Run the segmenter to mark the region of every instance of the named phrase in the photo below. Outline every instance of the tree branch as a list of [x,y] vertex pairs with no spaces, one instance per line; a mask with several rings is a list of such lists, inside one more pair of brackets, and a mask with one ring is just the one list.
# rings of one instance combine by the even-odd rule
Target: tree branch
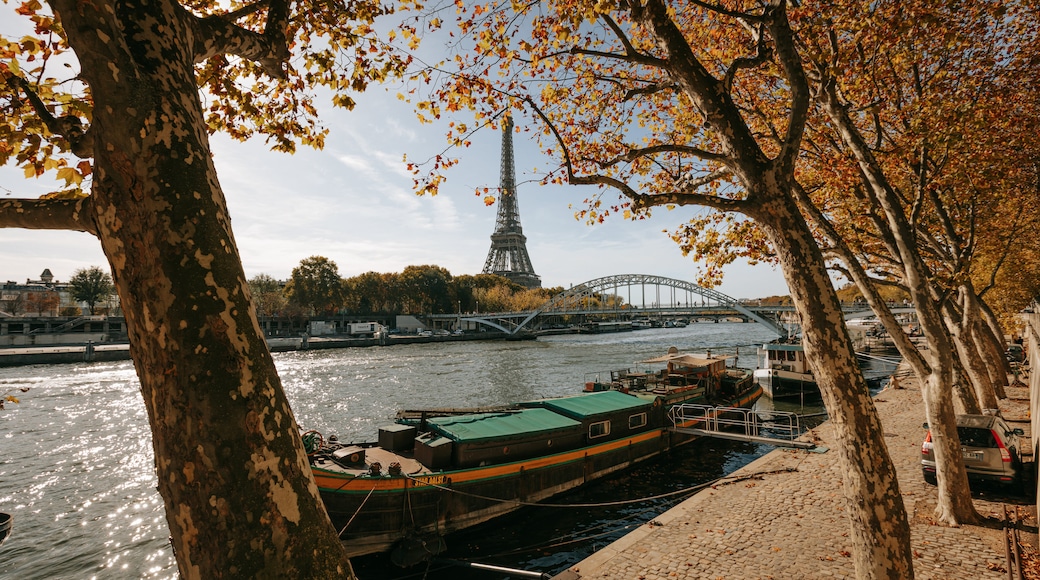
[[[546,125],[560,146],[568,181],[571,185],[598,185],[611,187],[616,189],[631,200],[634,210],[663,205],[701,205],[725,211],[746,213],[749,201],[725,198],[717,196],[688,193],[645,194],[639,193],[627,183],[619,179],[603,175],[577,175],[574,171],[569,151],[561,135],[551,121],[529,96],[525,101]],[[693,183],[702,181],[698,178]]]
[[668,90],[677,90],[678,86],[674,83],[654,83],[640,88],[628,89],[622,100],[626,102],[636,96],[647,95],[651,95]]
[[269,4],[269,0],[258,0],[258,1],[244,6],[231,12],[216,15],[213,17],[221,18],[229,22],[233,22],[244,16],[252,14],[262,9],[266,8]]
[[608,58],[622,61],[650,66],[662,66],[663,61],[659,59],[638,53],[634,54],[609,52],[573,47],[566,52],[573,55],[578,55],[589,56],[599,58]]
[[639,57],[649,59],[647,64],[653,64],[659,67],[662,62],[654,57],[640,53],[633,45],[625,33],[609,14],[603,14],[600,16],[622,44],[625,50],[626,55],[634,57]]
[[571,54],[612,59],[655,67],[661,67],[665,64],[663,60],[640,52],[631,42],[625,33],[608,14],[601,14],[600,17],[612,31],[619,41],[624,49],[623,53],[601,51],[582,48],[575,46],[564,52]]
[[729,10],[720,6],[699,0],[691,0],[691,3],[704,9],[728,16],[743,20],[755,22],[763,20],[763,17],[747,13]]
[[597,164],[600,168],[608,168],[622,162],[630,162],[643,157],[650,157],[662,153],[675,153],[686,154],[710,161],[725,162],[727,157],[694,147],[674,144],[663,144],[649,147],[629,149],[627,153],[605,161],[587,160]]
[[[652,207],[671,205],[680,206],[698,206],[709,207],[724,212],[731,212],[747,215],[751,204],[746,200],[722,197],[714,195],[686,192],[677,192],[642,194],[633,191],[625,195],[632,200],[632,208],[637,210]],[[603,183],[597,180],[589,183]]]
[[772,56],[772,52],[766,42],[764,32],[761,27],[754,31],[756,43],[756,54],[751,57],[742,57],[734,59],[730,66],[726,71],[723,80],[723,87],[727,93],[732,92],[732,86],[736,73],[743,68],[753,68],[769,60]]
[[[1011,255],[1011,247],[1017,240],[1018,236],[1018,232],[1022,230],[1022,218],[1026,208],[1024,204],[1019,204],[1011,223],[1007,225],[1006,230],[1011,233],[1005,237],[999,253],[999,258],[996,264],[989,269],[990,273],[986,284],[977,294],[980,299],[990,290],[997,286],[997,277],[1006,261]],[[977,192],[973,181],[970,181],[972,187]],[[1039,194],[1040,192],[1040,182],[1037,188]]]
[[68,115],[56,118],[24,79],[14,74],[5,71],[7,84],[15,90],[21,89],[37,114],[51,133],[65,138],[68,142],[72,153],[80,158],[93,158],[93,142],[89,128],[84,130],[82,121],[78,116]]
[[868,305],[885,327],[901,355],[918,371],[930,368],[927,362],[906,334],[882,297],[863,266],[830,222],[813,202],[801,185],[795,182],[791,190],[800,209],[810,217],[824,237],[831,245],[829,253],[846,266],[840,271],[855,283]]
[[733,175],[729,170],[717,170],[693,179],[690,175],[683,176],[678,185],[687,191],[693,190],[717,180],[726,178]]
[[0,227],[45,230],[66,230],[86,232],[97,236],[97,229],[93,217],[91,197],[87,196],[72,200],[68,199],[0,199]]
[[775,44],[777,56],[788,80],[790,93],[790,110],[787,130],[781,151],[776,161],[781,175],[793,176],[796,161],[798,157],[810,105],[810,91],[802,60],[796,48],[795,35],[791,28],[786,11],[786,0],[777,0],[777,4],[769,9],[767,23]]
[[[234,12],[201,18],[195,18],[194,23],[196,35],[195,52],[195,62],[201,62],[220,54],[232,54],[258,63],[269,76],[278,79],[285,79],[284,65],[290,56],[286,36],[289,17],[289,0],[262,0],[258,3]],[[265,3],[269,6],[264,34],[253,32],[233,24],[230,20],[259,10]]]
[[705,119],[705,126],[716,132],[723,155],[730,155],[727,164],[743,183],[754,181],[753,176],[759,174],[769,166],[770,161],[762,151],[729,94],[724,91],[720,81],[713,76],[698,58],[681,30],[671,18],[668,4],[662,0],[645,0],[641,2],[626,2],[633,21],[647,28],[656,39],[659,46],[665,55],[663,66],[669,75]]

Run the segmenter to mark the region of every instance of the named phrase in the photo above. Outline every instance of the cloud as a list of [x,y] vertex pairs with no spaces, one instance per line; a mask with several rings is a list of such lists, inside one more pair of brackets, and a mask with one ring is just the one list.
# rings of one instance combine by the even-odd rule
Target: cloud
[[362,172],[370,176],[375,176],[371,160],[356,155],[342,154],[333,155],[339,162],[348,168],[357,171]]

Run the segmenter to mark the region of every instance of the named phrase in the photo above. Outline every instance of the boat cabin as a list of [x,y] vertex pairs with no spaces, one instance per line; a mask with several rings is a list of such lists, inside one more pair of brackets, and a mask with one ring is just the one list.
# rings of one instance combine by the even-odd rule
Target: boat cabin
[[464,468],[525,459],[581,446],[584,439],[581,423],[543,408],[532,408],[508,411],[429,418],[415,442],[415,458],[429,469]]
[[648,429],[655,424],[652,414],[660,405],[655,407],[653,402],[625,394],[618,391],[611,390],[578,396],[543,400],[524,404],[523,406],[537,406],[580,422],[584,432],[585,439],[584,444],[593,444],[603,441],[625,437]]
[[802,344],[779,344],[769,343],[762,346],[759,350],[759,368],[781,370],[796,373],[810,373]]
[[657,372],[647,373],[647,389],[656,394],[668,396],[671,400],[676,394],[682,394],[684,400],[694,397],[714,397],[721,383],[721,379],[727,372],[727,356],[713,356],[709,353],[703,355],[680,353],[672,346],[666,355],[643,361],[640,364],[665,364],[665,368]]

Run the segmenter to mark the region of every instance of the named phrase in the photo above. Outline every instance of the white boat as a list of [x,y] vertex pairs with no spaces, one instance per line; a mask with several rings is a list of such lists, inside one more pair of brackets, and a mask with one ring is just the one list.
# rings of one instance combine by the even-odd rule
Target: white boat
[[754,381],[762,387],[764,395],[773,399],[810,398],[817,398],[821,395],[818,386],[808,364],[801,344],[767,343],[758,349],[758,367],[753,373]]

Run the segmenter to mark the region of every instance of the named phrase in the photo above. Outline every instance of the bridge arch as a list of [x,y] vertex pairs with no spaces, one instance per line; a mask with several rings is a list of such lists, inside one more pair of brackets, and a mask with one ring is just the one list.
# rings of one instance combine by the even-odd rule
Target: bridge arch
[[[620,296],[619,289],[624,288],[632,288],[638,286],[643,289],[642,296],[645,304],[646,295],[645,288],[654,287],[659,295],[659,288],[664,287],[699,296],[703,299],[718,306],[734,310],[766,327],[782,336],[786,336],[788,332],[780,322],[763,316],[748,308],[738,300],[715,290],[701,287],[690,282],[661,276],[638,274],[621,274],[598,278],[576,285],[554,297],[540,308],[530,313],[510,331],[515,333],[526,327],[529,322],[539,316],[555,312],[570,311],[610,291],[615,295]],[[659,298],[656,305],[662,311],[667,310]],[[673,300],[669,300],[668,309],[672,307]]]

